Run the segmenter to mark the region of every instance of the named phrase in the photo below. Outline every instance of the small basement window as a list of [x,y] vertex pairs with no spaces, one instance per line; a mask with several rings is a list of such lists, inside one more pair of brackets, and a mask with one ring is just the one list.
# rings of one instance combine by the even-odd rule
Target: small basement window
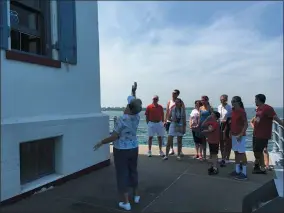
[[20,177],[21,185],[34,181],[48,175],[55,173],[55,145],[57,138],[47,138],[39,140],[20,143]]

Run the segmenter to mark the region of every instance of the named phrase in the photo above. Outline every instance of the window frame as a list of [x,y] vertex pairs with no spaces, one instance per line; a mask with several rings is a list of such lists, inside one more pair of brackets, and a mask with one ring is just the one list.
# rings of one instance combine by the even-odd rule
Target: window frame
[[33,6],[29,4],[29,0],[10,0],[10,5],[14,5],[30,11],[33,12],[38,13],[38,19],[43,19],[42,21],[36,20],[43,23],[38,25],[39,29],[37,30],[33,30],[23,26],[14,26],[11,24],[10,28],[10,32],[11,34],[11,30],[17,31],[21,33],[21,32],[25,34],[36,36],[41,38],[41,43],[40,47],[43,54],[39,54],[28,52],[23,51],[15,49],[11,49],[12,44],[10,47],[11,51],[15,51],[20,53],[41,57],[48,58],[52,59],[52,49],[51,38],[52,34],[51,27],[51,20],[50,9],[51,9],[50,5],[51,1],[49,0],[42,1],[38,0],[38,7]]
[[[52,137],[50,138],[45,138],[37,140],[23,142],[19,144],[20,160],[20,180],[21,186],[32,182],[49,175],[56,174],[56,149],[57,137]],[[52,152],[48,152],[47,155],[42,155],[41,153],[43,149],[47,149]]]

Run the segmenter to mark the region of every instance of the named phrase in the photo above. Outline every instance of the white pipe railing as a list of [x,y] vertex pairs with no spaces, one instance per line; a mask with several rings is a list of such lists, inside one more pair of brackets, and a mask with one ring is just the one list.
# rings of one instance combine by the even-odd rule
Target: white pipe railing
[[279,165],[279,166],[283,167],[283,159],[284,155],[283,153],[283,149],[284,137],[283,139],[284,133],[284,128],[280,124],[275,121],[273,121],[272,139],[273,144],[273,148],[272,153],[277,155],[277,160],[275,161],[275,165]]

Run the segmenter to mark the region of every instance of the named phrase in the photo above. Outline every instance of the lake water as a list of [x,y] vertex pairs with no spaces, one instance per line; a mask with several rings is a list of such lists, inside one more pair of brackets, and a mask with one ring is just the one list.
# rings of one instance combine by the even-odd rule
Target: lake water
[[[147,126],[145,118],[145,110],[140,113],[141,118],[137,134],[138,138],[140,144],[147,144],[148,137],[147,132]],[[193,138],[188,126],[187,125],[187,130],[185,135],[183,138],[183,146],[186,147],[194,147],[194,145]],[[123,112],[121,111],[106,111],[102,112],[105,113],[110,116],[110,122],[109,124],[110,128],[110,132],[112,131],[113,127],[113,120],[112,120],[115,116],[119,116],[123,114]],[[250,151],[252,150],[252,129],[250,125],[247,131],[247,150]],[[246,112],[248,118],[250,121],[255,114],[255,108],[246,108]],[[275,108],[276,114],[277,112],[278,117],[283,118],[283,108]],[[187,115],[187,118],[189,118],[190,113],[192,110],[192,108],[188,108],[186,111]],[[157,145],[157,141],[156,137],[154,137],[153,142],[154,145]],[[269,148],[271,151],[272,147],[272,143],[269,144]],[[164,144],[166,141],[166,136],[164,139]]]

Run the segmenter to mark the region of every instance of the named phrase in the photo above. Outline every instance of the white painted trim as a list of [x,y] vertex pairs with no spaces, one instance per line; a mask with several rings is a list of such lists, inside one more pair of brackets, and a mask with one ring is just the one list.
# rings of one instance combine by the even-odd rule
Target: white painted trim
[[55,174],[51,174],[51,175],[46,176],[31,182],[23,185],[21,187],[21,193],[24,193],[30,191],[34,189],[42,186],[51,182],[55,181],[64,177],[64,175]]

